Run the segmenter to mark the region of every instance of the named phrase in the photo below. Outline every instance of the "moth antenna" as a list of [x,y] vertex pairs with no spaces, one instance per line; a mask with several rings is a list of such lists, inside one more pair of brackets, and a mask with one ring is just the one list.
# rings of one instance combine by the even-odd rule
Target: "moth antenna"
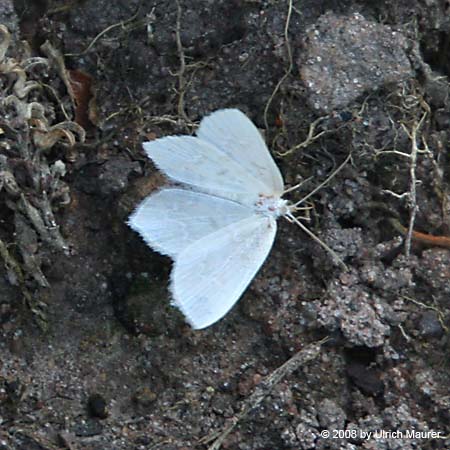
[[289,206],[290,212],[307,211],[309,211],[315,208],[312,206],[306,206],[300,207],[293,205],[291,205]]
[[[351,157],[351,153],[348,154],[348,155],[342,163],[321,183],[308,194],[299,201],[293,205],[291,206],[296,207],[307,200],[309,198],[317,192],[330,181],[340,172],[350,159]],[[292,190],[290,187],[287,191]]]
[[283,191],[282,196],[299,188],[304,184],[312,179],[313,177],[311,176],[295,185]]
[[311,217],[309,216],[295,216],[296,219],[300,221],[301,220],[303,220],[309,222],[311,221]]
[[297,225],[316,242],[322,246],[344,270],[348,272],[348,267],[338,255],[326,244],[320,239],[304,225],[294,216],[290,212],[285,216],[288,221],[293,222]]

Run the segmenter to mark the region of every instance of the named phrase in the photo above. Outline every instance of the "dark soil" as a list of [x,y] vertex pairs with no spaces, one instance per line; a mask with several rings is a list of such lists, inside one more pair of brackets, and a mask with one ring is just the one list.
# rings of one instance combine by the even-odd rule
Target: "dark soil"
[[[436,449],[450,448],[450,311],[450,169],[449,146],[450,3],[442,0],[360,1],[184,0],[177,1],[3,0],[0,8],[0,72],[0,449],[36,450],[181,449]],[[310,229],[346,263],[345,272],[326,251],[294,225],[281,221],[274,249],[242,299],[226,317],[206,330],[193,331],[171,305],[167,288],[172,261],[152,251],[125,223],[130,212],[145,196],[165,182],[142,152],[141,143],[161,136],[192,133],[204,114],[226,107],[240,108],[263,132],[288,186],[310,179],[289,197],[296,201],[316,187],[352,153],[346,166],[310,199]],[[366,438],[363,433],[379,431],[404,433]],[[436,435],[406,435],[414,431]]]

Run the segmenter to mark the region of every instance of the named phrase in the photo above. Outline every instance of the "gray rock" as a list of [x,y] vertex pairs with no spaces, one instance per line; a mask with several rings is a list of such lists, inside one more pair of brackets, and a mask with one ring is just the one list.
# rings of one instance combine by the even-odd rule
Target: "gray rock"
[[301,77],[309,94],[309,100],[313,108],[327,113],[344,107],[365,93],[373,91],[389,83],[397,83],[412,77],[411,65],[405,52],[406,40],[400,33],[393,31],[390,27],[366,20],[363,16],[357,13],[347,17],[326,13],[320,17],[316,24],[308,30],[306,40],[306,50],[298,62]]

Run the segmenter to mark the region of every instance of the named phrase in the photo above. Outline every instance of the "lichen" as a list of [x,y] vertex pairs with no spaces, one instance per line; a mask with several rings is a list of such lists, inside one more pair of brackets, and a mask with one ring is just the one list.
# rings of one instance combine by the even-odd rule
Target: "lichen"
[[[10,48],[11,35],[5,26],[0,26],[0,200],[12,213],[4,223],[0,236],[0,254],[7,270],[9,282],[20,287],[26,301],[42,326],[45,322],[45,315],[41,312],[42,306],[40,290],[48,288],[49,284],[42,269],[43,254],[53,251],[69,252],[69,247],[61,233],[55,217],[55,209],[70,202],[69,186],[61,179],[65,172],[65,165],[60,154],[51,149],[73,148],[77,141],[84,141],[85,133],[82,127],[70,120],[57,121],[58,115],[55,111],[55,103],[47,98],[45,87],[52,65],[52,60],[42,57],[32,57],[25,44],[22,49],[23,55],[19,56],[18,48]],[[66,112],[71,106],[65,107],[60,102],[58,106]],[[7,56],[11,52],[15,52],[13,56]]]

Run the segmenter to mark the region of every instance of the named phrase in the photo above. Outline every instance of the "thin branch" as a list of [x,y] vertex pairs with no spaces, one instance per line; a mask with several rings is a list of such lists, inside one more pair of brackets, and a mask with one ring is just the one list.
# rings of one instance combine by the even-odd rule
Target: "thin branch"
[[184,98],[186,90],[186,82],[185,78],[186,64],[184,49],[181,40],[181,30],[182,10],[180,0],[176,0],[177,8],[176,31],[176,41],[180,64],[179,69],[177,73],[178,79],[178,115],[187,123],[191,122],[186,113],[184,107]]
[[318,118],[310,124],[307,136],[305,140],[284,152],[278,152],[278,155],[282,157],[286,156],[301,148],[305,148],[315,141],[320,137],[330,131],[324,130],[316,134],[314,134],[316,126],[330,116],[323,116]]
[[288,56],[289,66],[282,78],[278,82],[274,89],[265,106],[264,113],[263,117],[266,130],[270,129],[269,128],[267,118],[268,111],[273,100],[275,96],[282,84],[290,74],[293,68],[293,61],[292,52],[289,40],[289,28],[292,11],[292,0],[288,0],[288,9],[287,16],[285,24],[284,33],[285,44]]
[[403,124],[402,125],[405,131],[411,139],[411,149],[409,170],[410,176],[409,198],[410,204],[410,217],[407,235],[405,241],[405,254],[408,259],[411,251],[411,244],[418,207],[417,203],[416,184],[417,182],[416,175],[417,155],[419,151],[417,145],[417,132],[423,123],[424,120],[427,115],[426,111],[418,123],[413,125],[410,134]]
[[209,437],[202,439],[200,443],[207,443],[214,439],[214,442],[208,448],[208,450],[219,450],[226,439],[240,421],[246,418],[253,410],[259,406],[262,402],[271,392],[276,385],[300,367],[313,360],[319,355],[322,345],[326,343],[330,338],[326,337],[320,341],[309,345],[298,352],[282,365],[273,372],[260,383],[256,387],[254,391],[246,401],[245,399],[242,409],[236,416],[231,419],[229,424],[221,431]]
[[70,57],[81,56],[89,52],[99,39],[104,35],[113,29],[119,27],[124,27],[128,24],[134,21],[138,15],[139,11],[139,7],[138,9],[131,18],[119,22],[111,25],[106,28],[99,33],[94,38],[86,48],[82,51],[78,53],[67,53],[63,55],[66,57]]

